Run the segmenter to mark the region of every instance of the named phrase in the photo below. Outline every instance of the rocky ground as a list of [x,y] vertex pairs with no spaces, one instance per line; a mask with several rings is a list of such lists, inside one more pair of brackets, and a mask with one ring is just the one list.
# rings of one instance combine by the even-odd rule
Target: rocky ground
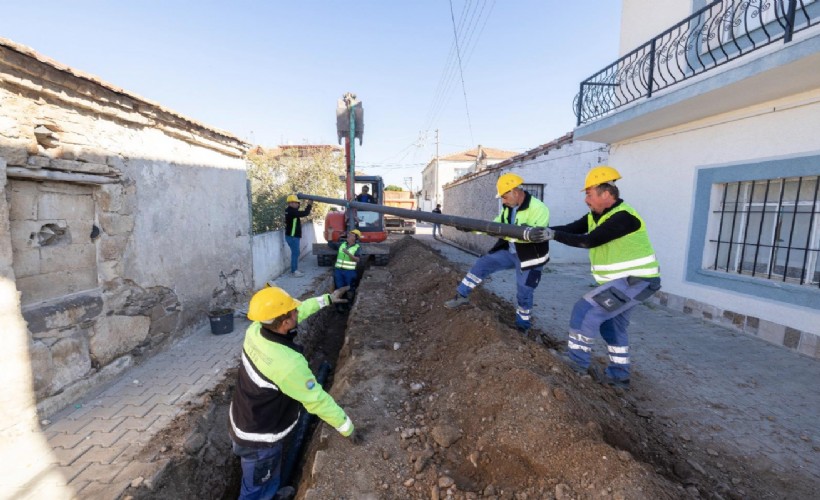
[[[293,479],[300,499],[479,498],[520,499],[663,498],[789,498],[766,477],[752,474],[742,461],[724,455],[716,466],[711,449],[698,449],[697,435],[684,442],[672,436],[663,420],[642,408],[640,388],[626,394],[598,385],[587,376],[581,378],[560,362],[551,332],[532,332],[525,338],[512,327],[512,308],[480,288],[472,297],[472,305],[453,311],[442,306],[464,272],[410,237],[394,243],[390,266],[368,268],[361,285],[359,297],[349,316],[327,308],[312,318],[299,335],[314,368],[327,359],[336,368],[329,383],[331,393],[352,417],[364,441],[356,447],[325,425],[318,425]],[[239,465],[230,454],[225,427],[234,373],[144,450],[147,458],[170,460],[171,465],[150,489],[138,484],[126,493],[134,498],[236,498]]]

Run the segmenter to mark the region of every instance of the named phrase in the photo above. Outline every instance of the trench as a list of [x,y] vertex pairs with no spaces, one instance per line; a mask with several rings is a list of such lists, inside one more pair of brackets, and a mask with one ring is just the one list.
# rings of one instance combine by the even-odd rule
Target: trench
[[[554,496],[557,469],[563,485],[578,493],[595,482],[594,465],[582,461],[581,454],[568,446],[563,457],[542,454],[539,463],[530,445],[543,434],[556,441],[573,433],[585,446],[600,441],[617,450],[624,450],[658,476],[650,483],[663,482],[670,491],[656,498],[677,498],[689,495],[685,489],[693,487],[734,497],[716,484],[715,471],[692,471],[678,447],[661,423],[645,418],[632,403],[588,381],[580,380],[553,362],[552,353],[561,345],[547,332],[533,330],[527,338],[515,334],[509,304],[484,291],[477,292],[475,308],[469,315],[460,315],[424,304],[440,300],[461,277],[461,272],[419,243],[406,240],[392,248],[389,266],[372,268],[373,278],[362,282],[353,316],[328,307],[308,319],[298,338],[315,374],[326,361],[331,367],[325,388],[330,392],[344,342],[378,353],[360,351],[360,356],[376,356],[380,362],[355,369],[365,378],[347,380],[350,370],[338,374],[340,387],[351,385],[342,406],[354,415],[383,415],[385,422],[369,417],[367,436],[382,453],[359,454],[340,439],[319,446],[315,417],[307,429],[302,452],[293,462],[293,475],[281,484],[304,490],[315,489],[313,498],[357,497],[363,493],[347,476],[333,478],[331,469],[311,478],[318,447],[328,456],[337,455],[355,463],[360,476],[371,471],[380,478],[397,477],[422,449],[431,450],[426,459],[430,465],[415,474],[415,484],[435,483],[443,470],[456,480],[461,491],[477,491],[479,498],[495,496],[484,494],[488,487],[517,487],[531,499]],[[180,448],[151,487],[129,488],[125,495],[134,498],[237,498],[241,474],[238,461],[231,452],[227,429],[227,413],[236,374],[234,369],[200,407],[191,408],[170,431],[184,434]],[[437,446],[431,438],[418,434],[406,440],[392,431],[405,425],[400,418],[449,414],[454,408],[438,406],[450,400],[406,393],[397,398],[369,391],[367,399],[356,395],[356,389],[372,380],[419,380],[426,376],[453,384],[467,384],[470,391],[481,391],[489,384],[503,384],[504,365],[513,366],[528,382],[534,395],[561,389],[566,396],[546,398],[561,411],[552,417],[541,408],[519,408],[523,421],[534,428],[509,431],[501,416],[509,402],[506,394],[466,401],[464,414],[452,415],[475,442],[483,440],[482,434],[494,433],[506,445],[486,445],[477,464],[466,465],[464,460],[472,451],[466,438],[447,449]],[[394,488],[384,480],[374,498],[430,498],[430,489],[406,489],[400,482]],[[416,351],[402,346],[401,359],[389,366],[396,334],[409,346],[416,336],[424,339]],[[473,338],[486,338],[491,330],[502,339],[490,345],[494,357],[484,356],[485,339],[471,344]],[[430,348],[449,342],[450,351],[444,357]],[[565,430],[553,434],[543,425],[551,421]],[[726,456],[723,474],[737,469]],[[413,258],[402,263],[403,251],[413,251]],[[493,416],[493,428],[488,428],[483,419]],[[332,490],[322,491],[322,482],[330,483]],[[170,436],[167,432],[156,438],[161,442]],[[284,457],[290,452],[291,443],[286,443]],[[631,464],[632,458],[612,465]],[[569,478],[577,473],[578,485]]]

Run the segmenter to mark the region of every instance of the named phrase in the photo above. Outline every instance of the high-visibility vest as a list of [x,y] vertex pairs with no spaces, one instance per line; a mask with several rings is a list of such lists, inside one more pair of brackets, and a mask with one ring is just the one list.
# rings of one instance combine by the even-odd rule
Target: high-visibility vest
[[344,241],[339,248],[335,265],[336,268],[346,270],[356,270],[356,262],[343,251],[348,248],[349,253],[353,255],[358,251],[360,245],[357,243],[352,246],[348,247],[348,243]]
[[623,202],[611,211],[603,215],[598,221],[594,221],[592,213],[588,214],[587,219],[589,233],[602,224],[614,214],[620,211],[626,211],[635,217],[640,221],[640,228],[636,231],[597,247],[590,248],[590,259],[593,278],[599,283],[603,283],[628,276],[647,277],[660,277],[659,265],[647,233],[644,221],[631,206]]

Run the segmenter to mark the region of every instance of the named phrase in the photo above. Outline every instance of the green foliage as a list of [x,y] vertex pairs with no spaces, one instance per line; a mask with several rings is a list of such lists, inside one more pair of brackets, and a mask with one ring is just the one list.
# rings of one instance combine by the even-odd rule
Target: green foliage
[[[287,195],[301,193],[333,198],[344,198],[344,184],[338,177],[344,174],[344,158],[338,149],[322,146],[309,149],[301,148],[268,150],[258,154],[254,153],[249,155],[248,175],[251,182],[251,198],[252,224],[254,234],[283,229]],[[322,220],[332,206],[321,203],[314,203],[314,208],[306,220]],[[305,202],[300,206],[304,208]]]
[[402,187],[394,185],[391,185],[393,184],[387,186],[383,189],[386,191],[402,191],[404,190]]

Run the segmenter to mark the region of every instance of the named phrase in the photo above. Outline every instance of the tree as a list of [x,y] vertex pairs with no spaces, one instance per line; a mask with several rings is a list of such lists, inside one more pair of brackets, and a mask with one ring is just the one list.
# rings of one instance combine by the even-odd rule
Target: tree
[[387,186],[383,189],[386,191],[401,191],[405,190],[401,187],[396,185],[392,185],[392,184]]
[[[344,198],[344,185],[340,178],[344,173],[344,158],[340,148],[333,146],[306,146],[285,146],[268,150],[258,148],[249,154],[248,174],[251,184],[251,198],[252,224],[254,234],[282,229],[284,225],[284,212],[287,205],[286,200],[288,195],[299,193],[310,194],[332,198]],[[322,220],[330,208],[329,205],[317,203],[307,220]]]

